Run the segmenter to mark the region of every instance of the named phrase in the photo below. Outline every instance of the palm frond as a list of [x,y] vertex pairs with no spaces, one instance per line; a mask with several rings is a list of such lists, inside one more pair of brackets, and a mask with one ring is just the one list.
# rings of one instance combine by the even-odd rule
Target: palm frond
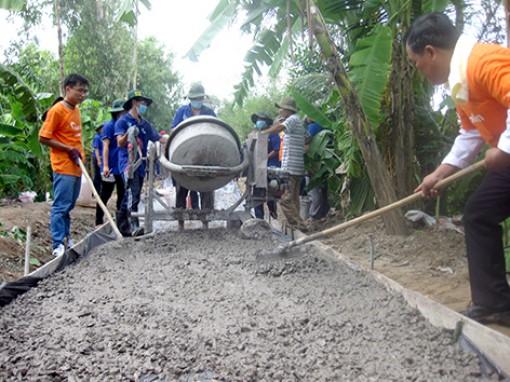
[[210,46],[212,40],[227,26],[234,16],[236,14],[237,6],[235,2],[230,2],[226,0],[221,0],[220,2],[211,15],[211,23],[192,46],[185,56],[189,58],[192,61],[197,62],[200,54]]
[[377,26],[373,30],[368,37],[357,40],[357,51],[351,56],[350,65],[349,77],[357,91],[364,111],[371,125],[375,128],[379,125],[381,117],[381,102],[386,89],[391,69],[392,33],[389,27]]
[[[38,105],[36,96],[31,89],[21,78],[15,71],[0,63],[0,88],[9,87],[11,92],[14,96],[16,101],[22,105],[22,108],[26,121],[31,122],[37,122],[39,115]],[[4,89],[2,93],[6,93]]]

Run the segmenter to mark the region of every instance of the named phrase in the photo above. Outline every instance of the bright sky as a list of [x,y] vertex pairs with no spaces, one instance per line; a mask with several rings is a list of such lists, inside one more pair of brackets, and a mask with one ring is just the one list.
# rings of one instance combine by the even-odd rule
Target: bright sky
[[239,82],[244,69],[243,62],[245,54],[252,45],[251,36],[243,35],[235,25],[224,30],[214,39],[210,47],[201,54],[199,61],[195,63],[184,57],[188,50],[209,24],[207,17],[212,13],[218,1],[214,0],[189,0],[183,1],[151,0],[152,7],[150,13],[142,6],[139,24],[139,33],[141,38],[153,35],[175,53],[175,68],[182,74],[186,92],[191,83],[199,81],[204,85],[206,93],[216,96],[222,99],[231,97],[233,93],[233,86]]
[[[174,67],[182,76],[185,91],[189,90],[190,83],[198,81],[203,83],[206,93],[224,99],[232,98],[233,86],[238,83],[244,69],[243,62],[245,53],[252,45],[251,36],[242,35],[238,27],[234,26],[224,30],[216,37],[210,47],[202,53],[197,64],[183,57],[192,45],[210,23],[207,18],[219,1],[213,0],[189,0],[183,1],[151,0],[152,6],[150,12],[141,4],[141,15],[139,19],[139,39],[154,35],[168,49],[175,53]],[[17,38],[16,26],[6,22],[7,12],[0,9],[0,52],[7,48],[9,41]],[[56,54],[57,50],[56,41],[56,31],[50,27],[46,27],[43,32],[39,32],[41,48],[50,50]]]

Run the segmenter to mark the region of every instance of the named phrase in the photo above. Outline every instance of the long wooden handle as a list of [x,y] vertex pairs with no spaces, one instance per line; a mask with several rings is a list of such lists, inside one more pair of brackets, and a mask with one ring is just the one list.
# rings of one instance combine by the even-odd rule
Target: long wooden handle
[[[318,239],[341,231],[365,221],[382,215],[397,208],[404,206],[422,198],[422,191],[410,195],[403,199],[356,218],[322,231],[290,242],[284,245],[284,247],[291,247]],[[434,187],[436,189],[441,189],[449,185],[468,174],[472,173],[481,168],[484,167],[484,159],[474,164],[457,172],[454,174],[438,182]]]
[[92,180],[89,175],[81,159],[78,157],[78,162],[81,169],[86,179],[90,186],[95,197],[97,202],[103,211],[111,225],[115,234],[118,240],[123,238],[121,233],[107,208],[101,199],[94,185]]

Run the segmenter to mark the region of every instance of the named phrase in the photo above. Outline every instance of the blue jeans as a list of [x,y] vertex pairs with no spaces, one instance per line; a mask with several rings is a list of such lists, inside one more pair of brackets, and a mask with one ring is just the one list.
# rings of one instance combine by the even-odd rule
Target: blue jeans
[[81,186],[81,177],[69,175],[60,174],[53,172],[53,183],[54,201],[52,205],[50,221],[50,229],[52,237],[52,249],[56,248],[58,245],[63,244],[65,238],[69,238],[70,232],[70,211],[74,208],[80,192]]

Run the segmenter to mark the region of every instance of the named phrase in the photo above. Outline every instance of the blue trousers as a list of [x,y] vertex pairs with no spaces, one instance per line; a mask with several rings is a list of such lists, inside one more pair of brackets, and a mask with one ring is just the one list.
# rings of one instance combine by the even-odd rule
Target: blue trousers
[[81,186],[81,177],[69,175],[60,174],[53,172],[53,185],[54,201],[52,205],[50,220],[50,229],[52,237],[52,248],[55,249],[58,245],[63,244],[65,238],[69,238],[70,232],[70,211],[74,208],[80,192]]

